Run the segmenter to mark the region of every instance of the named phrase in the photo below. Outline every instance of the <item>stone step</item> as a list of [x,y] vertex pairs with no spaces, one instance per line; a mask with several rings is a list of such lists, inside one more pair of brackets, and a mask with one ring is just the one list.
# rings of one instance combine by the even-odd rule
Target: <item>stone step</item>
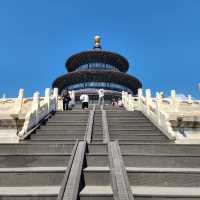
[[152,142],[153,143],[158,142],[163,143],[161,142],[168,143],[168,140],[164,138],[160,139],[162,138],[148,138],[150,137],[146,138],[142,138],[144,139],[140,138],[128,139],[124,138],[120,139],[112,138],[111,136],[113,135],[110,135],[110,140],[112,141],[119,140],[119,144],[120,143],[124,144],[132,142],[137,143],[148,143]]
[[163,144],[155,143],[153,144],[149,143],[144,144],[144,143],[139,144],[131,143],[129,144],[121,144],[120,147],[122,154],[148,154],[146,153],[151,154],[160,155],[164,154],[173,155],[177,155],[181,154],[187,156],[200,156],[200,145],[196,145],[178,144],[174,144],[176,143],[170,144]]
[[18,187],[0,187],[0,199],[5,200],[56,200],[60,187],[58,186],[26,186],[20,187],[16,186]]
[[147,118],[143,115],[139,114],[135,115],[129,114],[120,114],[122,113],[116,114],[111,114],[107,112],[107,117],[110,118],[125,118],[123,119],[128,118],[137,118],[135,119],[140,118],[142,119]]
[[98,153],[94,154],[92,151],[92,153],[86,154],[86,158],[87,166],[100,167],[105,167],[107,166],[108,168],[109,164],[108,155],[106,154],[96,154]]
[[102,121],[94,121],[94,126],[102,126]]
[[29,143],[34,144],[45,144],[43,143],[52,144],[61,144],[65,143],[66,144],[71,144],[69,145],[74,144],[75,144],[76,140],[50,140],[46,139],[42,140],[44,139],[36,140],[32,140],[28,139],[24,141],[21,141],[21,143],[26,144],[31,144]]
[[98,167],[94,166],[96,167],[88,167],[84,169],[83,168],[84,181],[86,186],[93,186],[91,185],[100,186],[107,186],[111,185],[111,176],[110,171],[108,167]]
[[127,116],[144,116],[143,113],[139,112],[128,112],[125,110],[123,111],[112,111],[114,112],[110,111],[107,111],[107,114],[110,115],[115,115],[118,116],[116,115]]
[[113,122],[113,121],[117,122],[124,121],[136,122],[140,121],[145,122],[150,122],[148,121],[150,120],[145,117],[125,117],[121,116],[120,118],[120,116],[112,117],[107,116],[108,120],[109,121]]
[[94,127],[93,129],[93,133],[99,134],[103,132],[103,129],[102,128]]
[[103,140],[103,134],[93,134],[92,137],[92,139]]
[[103,134],[103,130],[99,130],[97,131],[93,130],[93,132],[92,137],[97,134]]
[[[86,128],[85,129],[79,130],[46,130],[42,129],[44,130],[38,129],[37,128],[36,134],[43,134],[43,135],[50,134],[85,134]],[[35,134],[31,134],[34,135],[35,135]]]
[[159,132],[152,132],[148,133],[147,131],[142,132],[144,131],[138,131],[140,132],[136,131],[128,131],[124,130],[126,131],[115,131],[111,132],[110,130],[109,135],[112,136],[123,136],[126,140],[127,138],[125,137],[134,136],[141,136],[145,137],[146,135],[146,137],[151,136],[156,136],[165,137],[165,138],[167,137],[163,134]]
[[48,121],[53,122],[54,121],[58,121],[65,122],[72,121],[78,119],[78,121],[76,122],[82,121],[80,122],[85,121],[88,119],[89,115],[85,116],[61,116],[63,117],[59,116],[56,116],[52,118],[48,119]]
[[[200,162],[200,157],[198,156],[194,156],[174,155],[169,155],[165,154],[161,155],[149,154],[142,154],[144,155],[138,154],[131,155],[129,154],[123,154],[124,165],[127,167],[158,167],[162,168],[167,167],[173,168],[171,167],[180,168],[192,168],[192,167],[196,168],[199,166]],[[89,166],[109,166],[108,158],[107,153],[98,153],[92,152],[88,154],[87,154],[86,158],[88,167]]]
[[0,155],[0,168],[13,167],[38,167],[63,166],[67,166],[68,161],[70,157],[70,154],[61,154],[55,153],[50,155],[46,154],[29,154],[25,152],[23,153],[25,154],[10,154]]
[[27,144],[22,143],[19,144],[1,144],[0,147],[0,155],[11,154],[9,155],[27,154],[53,154],[51,153],[67,154],[71,153],[74,146],[74,144],[46,144],[48,143],[41,144],[37,144],[25,143]]
[[70,119],[84,119],[88,118],[89,114],[90,113],[83,115],[76,114],[78,115],[56,115],[51,118],[52,119],[65,119],[63,120]]
[[122,133],[120,134],[110,134],[110,139],[113,140],[124,140],[122,139],[130,140],[128,139],[133,140],[167,140],[165,136],[163,135],[164,136],[160,135],[154,135],[150,134],[152,135],[145,134],[141,135],[137,134],[138,135],[134,134],[126,134]]
[[90,111],[88,110],[83,110],[85,111],[82,110],[78,110],[80,111],[76,111],[72,112],[74,111],[62,112],[58,113],[58,112],[53,116],[81,116],[88,115]]
[[58,122],[56,121],[65,122],[76,121],[80,122],[78,121],[83,122],[87,122],[89,115],[85,117],[76,117],[70,116],[72,117],[68,116],[70,117],[56,117],[52,119],[49,119],[50,122]]
[[143,115],[143,113],[139,111],[140,112],[134,112],[136,111],[132,112],[134,111],[119,110],[112,110],[114,111],[110,110],[106,112],[109,114],[113,114],[117,115],[121,114],[126,115]]
[[143,131],[147,131],[152,132],[152,131],[162,133],[155,127],[136,127],[138,126],[133,127],[129,126],[131,127],[121,127],[119,123],[119,126],[113,127],[114,126],[109,126],[109,131],[125,131],[123,132],[128,131],[141,131],[139,132]]
[[45,168],[35,168],[37,167],[29,169],[27,168],[14,169],[16,168],[7,169],[3,169],[2,171],[0,167],[0,187],[4,187],[29,186],[46,186],[61,185],[64,173],[65,173],[66,168],[55,167],[50,169],[43,167]]
[[149,143],[158,143],[159,142],[161,144],[169,143],[173,143],[173,141],[170,141],[166,140],[168,141],[164,140],[129,140],[123,139],[125,140],[119,140],[120,145],[121,144],[125,144],[136,143],[134,144],[139,143],[144,143],[142,144]]
[[147,170],[142,169],[129,168],[127,171],[128,179],[131,186],[149,186],[178,187],[200,187],[200,174],[199,170],[188,169],[184,169],[184,170],[180,168],[174,169],[173,168],[169,169],[163,169],[157,168],[145,169]]
[[52,134],[47,133],[45,134],[39,134],[31,135],[31,140],[39,140],[41,139],[46,140],[44,139],[51,140],[64,139],[68,140],[66,139],[71,140],[83,140],[85,136],[85,133],[81,134],[71,134],[67,133],[63,134],[65,133],[61,134],[63,133],[56,134],[56,133],[54,134],[50,133]]
[[59,124],[57,125],[64,124],[73,124],[74,123],[83,124],[87,123],[88,119],[86,118],[82,120],[80,120],[76,122],[76,120],[71,120],[73,119],[69,120],[71,119],[67,120],[62,120],[52,119],[48,119],[47,123],[50,124]]
[[57,130],[55,131],[60,130],[66,130],[67,131],[72,130],[76,131],[77,130],[85,130],[86,128],[86,126],[87,124],[80,126],[73,125],[75,126],[68,125],[70,126],[61,126],[59,125],[55,126],[51,126],[45,125],[47,126],[42,126],[41,125],[40,130]]
[[137,126],[135,125],[140,126],[155,126],[149,121],[142,121],[144,120],[140,121],[125,121],[125,120],[118,122],[120,121],[115,122],[117,121],[112,121],[108,120],[108,125],[118,125],[119,123],[124,126],[126,126],[127,124],[127,126],[131,125],[132,126]]
[[101,128],[102,130],[102,122],[100,123],[94,122],[93,127],[94,128]]
[[94,118],[97,119],[101,119],[102,115],[102,113],[96,113],[95,111],[95,115]]
[[154,130],[150,130],[149,128],[149,130],[145,129],[146,130],[134,129],[135,130],[131,129],[133,130],[118,129],[110,129],[109,127],[109,131],[110,135],[115,134],[123,134],[121,135],[125,134],[138,135],[143,134],[148,135],[152,135],[153,133],[153,135],[157,134],[158,135],[163,136],[165,135],[158,130],[159,129]]
[[114,123],[112,122],[117,123],[124,123],[122,122],[131,123],[129,124],[134,123],[145,123],[143,122],[148,123],[150,122],[149,119],[145,118],[108,118],[108,123]]
[[100,199],[105,200],[114,200],[112,188],[113,187],[109,186],[105,185],[107,186],[85,186],[81,191],[79,197],[80,195],[80,200],[102,200]]
[[102,118],[98,119],[95,119],[94,117],[94,124],[98,125],[102,125]]
[[88,151],[89,153],[98,154],[96,153],[101,154],[106,154],[107,152],[107,144],[100,143],[98,144],[94,144],[90,143],[88,146]]
[[36,133],[31,135],[43,135],[50,134],[54,135],[65,134],[65,135],[72,134],[76,135],[81,134],[85,134],[86,128],[82,130],[43,130],[37,129]]
[[[177,187],[200,187],[200,170],[187,169],[175,168],[177,169],[169,168],[171,169],[163,168],[165,169],[155,168],[126,168],[128,177],[129,183],[132,186],[150,186]],[[107,167],[88,167],[84,169],[84,177],[85,185],[88,186],[93,186],[91,185],[100,186],[107,186],[111,185],[110,169]]]
[[104,142],[101,140],[94,139],[90,142],[93,144],[105,144],[101,142]]
[[45,126],[51,127],[52,126],[62,126],[60,127],[64,126],[68,126],[67,127],[69,126],[71,127],[78,126],[86,126],[87,125],[87,121],[83,122],[84,123],[76,122],[55,122],[51,121],[53,122],[48,122]]
[[200,198],[200,191],[199,187],[160,187],[148,186],[133,186],[132,188],[131,186],[132,193],[133,193],[136,200],[153,200],[151,199],[158,200],[196,200]]
[[87,110],[81,111],[83,110],[76,111],[70,110],[68,111],[64,112],[66,111],[62,112],[56,112],[56,116],[60,116],[65,115],[63,116],[68,115],[84,115],[89,114],[89,111]]
[[[143,186],[132,186],[131,189],[133,196],[135,200],[186,200],[195,200],[199,199],[200,195],[200,191],[198,187],[163,187]],[[80,200],[98,200],[102,199],[107,200],[114,200],[112,188],[111,186],[85,186],[80,193]]]
[[111,105],[104,105],[104,109],[106,110],[106,109],[114,111],[116,110],[117,111],[122,111],[126,110],[122,107],[114,107]]
[[152,128],[156,129],[156,128],[153,124],[149,123],[127,123],[119,122],[117,123],[108,123],[108,127],[109,126],[113,128],[126,128],[124,129],[131,128],[141,128],[145,127],[145,128],[149,127],[147,128]]
[[148,168],[155,167],[159,167],[161,168],[166,167],[185,168],[197,168],[199,165],[200,167],[200,157],[198,156],[194,156],[174,155],[169,155],[165,154],[161,155],[149,154],[142,154],[144,155],[139,154],[131,155],[123,154],[124,165],[127,167],[150,167]]
[[98,129],[102,130],[103,129],[102,124],[96,124],[96,122],[93,126],[93,129]]

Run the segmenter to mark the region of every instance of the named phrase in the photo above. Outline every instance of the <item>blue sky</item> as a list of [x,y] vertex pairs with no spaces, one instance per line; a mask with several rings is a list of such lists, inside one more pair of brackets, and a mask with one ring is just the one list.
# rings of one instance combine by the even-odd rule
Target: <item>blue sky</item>
[[128,59],[130,64],[130,68],[129,73],[139,78],[142,82],[144,88],[151,88],[153,92],[158,91],[163,91],[168,94],[171,89],[176,89],[178,93],[191,94],[196,98],[200,98],[200,93],[197,86],[200,79],[200,0],[103,0],[99,1],[91,0],[36,0],[32,1],[22,0],[7,0],[0,3],[0,97],[4,93],[10,97],[16,96],[19,88],[24,88],[26,96],[31,96],[34,91],[39,90],[43,96],[45,87],[50,87],[54,79],[58,76],[66,72],[64,65],[65,60],[71,55],[80,51],[92,48],[94,35],[99,34],[102,38],[102,45],[104,49],[120,53]]

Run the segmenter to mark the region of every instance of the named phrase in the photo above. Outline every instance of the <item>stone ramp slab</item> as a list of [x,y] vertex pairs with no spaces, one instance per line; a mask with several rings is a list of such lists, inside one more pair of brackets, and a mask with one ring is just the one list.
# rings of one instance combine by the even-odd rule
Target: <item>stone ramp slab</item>
[[21,187],[0,187],[0,199],[3,196],[47,196],[45,195],[52,196],[57,196],[60,188],[60,186],[32,186],[30,187],[25,186]]
[[[131,189],[133,196],[137,198],[138,197],[149,197],[152,199],[154,199],[154,197],[174,197],[174,199],[179,198],[188,198],[193,197],[198,199],[199,198],[200,200],[200,188],[198,187],[161,187],[143,186],[132,186]],[[94,196],[92,197],[99,196],[112,196],[113,194],[112,187],[110,186],[87,186],[83,188],[83,189],[80,193],[80,195],[81,197],[86,196]]]
[[134,196],[149,196],[154,197],[159,196],[159,197],[163,196],[172,197],[198,197],[200,200],[200,187],[161,187],[143,186],[132,186],[131,189]]
[[68,168],[64,167],[59,167],[60,166],[56,167],[27,167],[11,168],[13,167],[7,168],[0,168],[0,173],[7,172],[17,173],[18,171],[18,173],[21,172],[34,172],[32,173],[37,172],[62,172],[66,170]]

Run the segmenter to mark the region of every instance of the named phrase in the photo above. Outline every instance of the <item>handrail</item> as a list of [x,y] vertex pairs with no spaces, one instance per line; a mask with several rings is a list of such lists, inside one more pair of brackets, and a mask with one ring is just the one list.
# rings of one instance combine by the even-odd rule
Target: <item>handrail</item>
[[79,141],[79,142],[74,155],[73,158],[73,160],[70,165],[70,170],[66,175],[64,188],[61,190],[64,191],[57,200],[68,200],[66,199],[73,200],[77,200],[78,194],[80,187],[80,182],[82,171],[82,170],[84,166],[85,153],[87,144],[86,141]]
[[92,133],[93,129],[94,118],[96,105],[94,104],[93,108],[94,109],[90,110],[89,118],[88,116],[88,121],[85,133],[85,136],[84,140],[89,143],[91,142]]
[[64,193],[66,188],[67,183],[71,169],[74,159],[78,145],[78,144],[79,143],[77,139],[76,142],[73,148],[72,153],[69,160],[65,174],[61,185],[60,190],[58,195],[57,200],[63,200]]
[[102,114],[102,119],[103,133],[103,143],[108,143],[110,141],[109,132],[107,120],[107,114],[105,110],[103,109],[103,105],[101,108]]
[[112,184],[113,193],[114,199],[122,200],[134,200],[133,196],[129,182],[127,175],[127,174],[123,160],[121,154],[120,148],[118,142],[119,141],[113,141],[108,143],[108,151],[110,167],[111,172]]

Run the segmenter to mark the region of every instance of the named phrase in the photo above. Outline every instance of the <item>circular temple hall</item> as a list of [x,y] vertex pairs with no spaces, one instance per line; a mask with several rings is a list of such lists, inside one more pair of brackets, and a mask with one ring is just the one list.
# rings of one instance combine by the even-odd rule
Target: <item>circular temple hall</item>
[[77,98],[83,93],[89,94],[90,99],[97,99],[97,90],[103,88],[105,92],[105,98],[108,99],[121,96],[120,91],[126,91],[133,95],[137,95],[137,90],[142,87],[141,82],[136,78],[126,73],[129,68],[129,64],[126,58],[121,55],[120,54],[103,50],[100,42],[101,40],[99,36],[95,36],[93,49],[86,51],[81,52],[71,56],[66,62],[65,66],[68,72],[68,73],[61,76],[54,80],[52,87],[58,88],[60,94],[66,89],[70,90],[74,90]]

